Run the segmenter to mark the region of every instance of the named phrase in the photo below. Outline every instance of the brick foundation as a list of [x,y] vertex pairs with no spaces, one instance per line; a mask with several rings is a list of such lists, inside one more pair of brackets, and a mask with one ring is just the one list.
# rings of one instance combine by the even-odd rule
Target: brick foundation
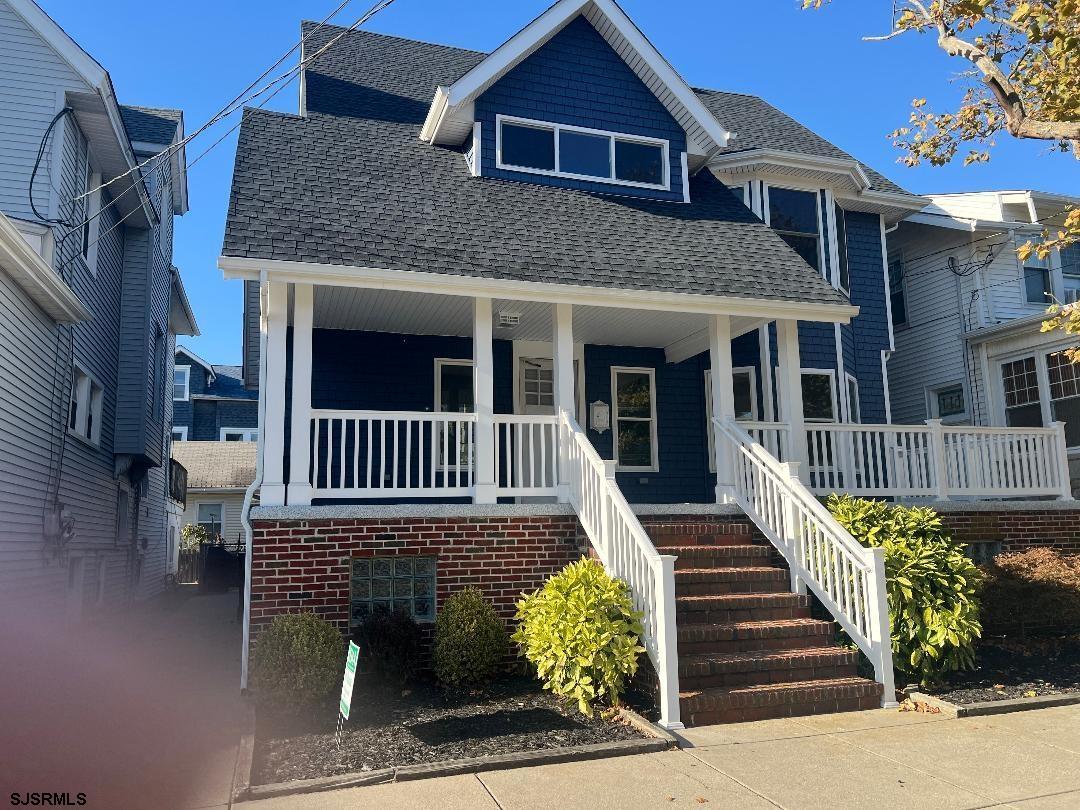
[[580,525],[573,515],[519,517],[428,517],[377,519],[277,520],[255,520],[253,524],[251,604],[252,639],[278,614],[313,611],[348,632],[350,558],[405,555],[436,556],[436,610],[453,591],[469,586],[479,587],[509,626],[521,591],[531,591],[583,552]]
[[1032,547],[1049,546],[1066,553],[1080,554],[1080,507],[1067,509],[1060,508],[1040,510],[1024,509],[1002,510],[978,510],[964,511],[951,509],[941,512],[942,521],[958,541],[971,544],[991,542],[1000,542],[1002,552],[1023,551]]

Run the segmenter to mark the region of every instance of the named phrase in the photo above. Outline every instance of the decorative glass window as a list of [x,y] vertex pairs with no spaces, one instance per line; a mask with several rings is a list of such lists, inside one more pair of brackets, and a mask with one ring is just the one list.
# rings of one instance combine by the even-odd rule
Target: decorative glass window
[[1050,272],[1045,261],[1033,255],[1029,257],[1023,269],[1025,296],[1027,303],[1043,306],[1050,306],[1052,295]]
[[846,292],[850,292],[850,280],[848,260],[848,252],[845,211],[840,205],[834,203],[835,221],[837,240],[838,261],[837,284],[840,289]]
[[907,325],[908,320],[904,282],[904,266],[902,254],[896,254],[888,258],[888,267],[889,289],[892,318],[895,326]]
[[1035,357],[1028,357],[1002,364],[1001,372],[1005,403],[1007,426],[1038,427],[1043,425],[1036,362]]
[[767,192],[769,226],[812,267],[820,272],[822,268],[819,245],[820,237],[818,206],[818,193],[814,191],[805,191],[769,186]]
[[625,470],[655,471],[658,467],[657,448],[655,381],[653,369],[612,367],[613,419],[615,438],[615,459],[619,468]]
[[522,396],[526,407],[550,408],[554,406],[554,375],[551,361],[536,361],[523,358],[521,373]]
[[811,422],[836,422],[836,411],[835,380],[832,372],[822,372],[810,370],[803,370],[801,379],[804,410],[804,420]]
[[197,523],[200,527],[204,528],[211,539],[216,539],[221,537],[223,528],[223,503],[199,503],[197,507]]
[[664,140],[532,120],[497,116],[497,164],[499,168],[641,187],[669,189],[667,167],[669,143]]
[[100,435],[103,399],[103,387],[76,365],[72,370],[72,385],[68,419],[68,429],[74,434],[95,444],[100,443]]
[[372,613],[406,612],[419,621],[433,622],[435,615],[436,558],[400,555],[392,557],[356,558],[351,559],[350,586],[350,627],[357,627]]
[[[733,382],[736,420],[757,420],[756,393],[756,376],[754,367],[742,367],[733,369]],[[711,368],[704,371],[705,387],[705,404],[707,433],[708,437],[707,454],[710,473],[715,471],[714,433],[712,419]]]
[[258,441],[258,428],[220,428],[220,440],[231,442],[249,441],[254,442]]
[[1080,446],[1080,366],[1069,361],[1062,351],[1046,355],[1047,368],[1052,412],[1054,420],[1065,422],[1066,445],[1070,447]]
[[173,385],[173,391],[172,396],[174,401],[188,401],[190,394],[190,366],[174,366]]
[[963,385],[957,384],[936,389],[931,392],[932,398],[932,413],[934,417],[944,419],[966,415],[966,404]]

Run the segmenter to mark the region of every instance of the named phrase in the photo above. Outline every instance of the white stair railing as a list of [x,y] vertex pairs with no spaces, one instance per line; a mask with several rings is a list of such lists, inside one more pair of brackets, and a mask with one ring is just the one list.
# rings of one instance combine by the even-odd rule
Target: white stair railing
[[556,496],[558,489],[558,445],[559,431],[558,420],[555,415],[534,415],[494,414],[494,439],[497,491],[498,496]]
[[559,417],[561,451],[566,472],[569,500],[577,513],[582,526],[608,573],[626,582],[630,589],[635,609],[643,614],[643,642],[659,680],[660,724],[669,729],[681,728],[679,698],[677,636],[675,604],[674,556],[660,555],[615,482],[615,462],[602,460],[574,418],[562,410]]
[[793,588],[799,592],[810,589],[874,666],[876,679],[883,685],[883,705],[896,705],[883,549],[862,547],[832,516],[828,511],[798,479],[796,464],[782,464],[733,420],[723,422],[714,418],[714,429],[731,451],[734,465],[733,495],[738,504],[786,559],[791,573]]

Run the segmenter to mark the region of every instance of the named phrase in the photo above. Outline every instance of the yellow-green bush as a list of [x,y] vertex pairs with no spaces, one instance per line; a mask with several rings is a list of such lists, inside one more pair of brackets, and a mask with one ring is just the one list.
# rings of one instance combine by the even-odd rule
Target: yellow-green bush
[[641,615],[633,610],[629,589],[625,583],[608,575],[598,561],[582,558],[551,577],[543,587],[519,600],[517,610],[518,628],[512,637],[527,660],[535,666],[544,688],[563,698],[575,701],[582,714],[592,716],[594,704],[605,703],[616,706],[627,684],[636,672],[638,655],[645,650],[639,644]]
[[975,643],[982,633],[979,615],[980,572],[964,553],[962,545],[949,536],[936,512],[928,507],[893,506],[882,502],[831,495],[826,503],[830,512],[863,546],[884,548],[894,667],[924,684],[936,682],[949,672],[974,667]]

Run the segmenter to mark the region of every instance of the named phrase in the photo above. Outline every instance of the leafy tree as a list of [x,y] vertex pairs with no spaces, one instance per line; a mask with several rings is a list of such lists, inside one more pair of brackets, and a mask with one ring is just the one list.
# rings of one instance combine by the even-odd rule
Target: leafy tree
[[[908,124],[891,133],[895,145],[905,152],[901,162],[913,167],[925,161],[937,166],[951,162],[962,148],[968,148],[963,163],[987,162],[998,134],[1051,142],[1055,151],[1070,152],[1080,161],[1080,0],[899,0],[892,32],[869,40],[883,40],[905,35],[928,34],[935,36],[937,48],[969,65],[962,75],[968,85],[954,111],[932,112],[924,98],[915,99]],[[1036,252],[1041,258],[1080,239],[1080,207],[1063,210],[1063,218],[1044,231],[1042,241],[1024,244],[1019,251],[1021,260]],[[820,8],[831,0],[802,0],[803,8]]]

